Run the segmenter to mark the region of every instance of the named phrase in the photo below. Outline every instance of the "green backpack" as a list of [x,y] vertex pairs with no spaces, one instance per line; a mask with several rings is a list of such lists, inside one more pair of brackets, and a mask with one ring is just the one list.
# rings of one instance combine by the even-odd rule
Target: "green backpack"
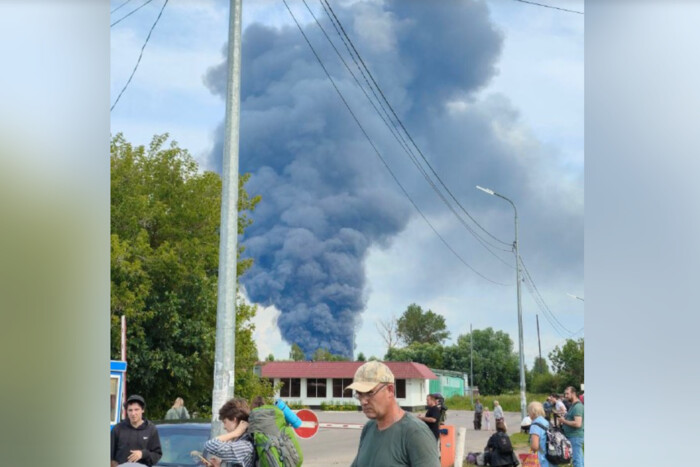
[[292,427],[287,425],[283,412],[274,405],[264,405],[251,411],[248,422],[249,426],[247,432],[252,435],[257,456],[260,467],[298,467],[302,465],[303,455],[295,433]]

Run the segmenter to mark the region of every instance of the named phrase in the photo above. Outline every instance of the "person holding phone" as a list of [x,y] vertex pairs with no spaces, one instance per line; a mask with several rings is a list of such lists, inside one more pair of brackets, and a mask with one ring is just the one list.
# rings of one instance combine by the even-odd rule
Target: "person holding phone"
[[224,425],[225,433],[206,442],[204,446],[204,452],[211,455],[206,465],[217,467],[228,464],[245,467],[254,467],[255,455],[252,437],[246,433],[250,409],[246,401],[241,398],[235,398],[226,402],[219,411],[219,418]]

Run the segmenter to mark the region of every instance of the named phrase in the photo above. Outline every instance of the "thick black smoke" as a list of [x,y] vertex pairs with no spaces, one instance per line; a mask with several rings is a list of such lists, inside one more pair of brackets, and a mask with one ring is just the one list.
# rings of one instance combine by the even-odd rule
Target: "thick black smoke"
[[[364,261],[371,244],[385,245],[404,228],[415,211],[387,173],[337,95],[296,27],[273,28],[254,23],[243,32],[240,171],[253,173],[247,191],[263,197],[244,240],[247,254],[255,259],[254,267],[242,278],[251,301],[276,306],[281,312],[278,324],[286,342],[299,344],[308,356],[320,347],[345,356],[352,354],[352,336],[366,302]],[[361,3],[345,8],[333,5],[343,24],[397,112],[418,139],[435,137],[434,122],[443,119],[447,100],[465,97],[484,86],[494,74],[502,39],[490,21],[483,2],[459,1],[388,1],[384,3]],[[292,3],[293,11],[304,20],[306,31],[363,124],[399,176],[406,180],[415,180],[415,172],[341,64],[301,4]],[[206,80],[212,91],[223,96],[226,79],[224,64],[209,71]],[[221,167],[221,140],[212,153],[212,167]],[[335,34],[325,15],[323,23],[329,33]]]

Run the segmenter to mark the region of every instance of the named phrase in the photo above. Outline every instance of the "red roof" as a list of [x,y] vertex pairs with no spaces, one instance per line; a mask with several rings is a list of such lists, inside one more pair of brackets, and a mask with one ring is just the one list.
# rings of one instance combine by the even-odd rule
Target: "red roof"
[[[262,368],[262,377],[271,378],[353,378],[356,371],[364,362],[356,362],[342,361],[336,362],[314,361],[297,362],[291,361],[283,361],[279,362],[266,362]],[[396,379],[437,379],[436,375],[424,364],[412,362],[383,362],[390,368]]]

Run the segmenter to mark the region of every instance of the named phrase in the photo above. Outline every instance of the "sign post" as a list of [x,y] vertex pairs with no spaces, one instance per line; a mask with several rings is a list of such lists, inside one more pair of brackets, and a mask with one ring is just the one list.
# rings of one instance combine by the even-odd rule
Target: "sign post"
[[296,414],[302,422],[301,426],[294,429],[295,433],[301,438],[305,438],[306,439],[311,438],[318,432],[319,426],[318,418],[315,413],[308,409],[302,409],[298,411],[297,410]]

